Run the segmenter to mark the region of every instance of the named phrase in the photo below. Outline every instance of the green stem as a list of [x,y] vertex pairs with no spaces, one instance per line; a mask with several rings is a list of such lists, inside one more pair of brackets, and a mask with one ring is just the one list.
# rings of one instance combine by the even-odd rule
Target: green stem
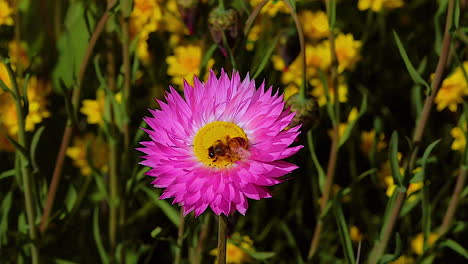
[[[28,231],[31,242],[31,255],[32,263],[36,264],[40,263],[39,250],[36,245],[37,241],[37,232],[35,224],[36,215],[35,213],[32,190],[33,180],[31,177],[27,158],[20,152],[18,152],[20,156],[20,164],[24,191],[26,212],[28,224]],[[18,84],[10,64],[7,64],[7,69],[15,97],[15,103],[17,115],[18,127],[18,135],[19,143],[24,149],[28,149],[25,128],[25,122],[26,118],[23,107],[23,96],[27,97],[27,94],[21,95],[18,86]]]
[[219,3],[219,9],[224,10],[224,0],[220,0],[218,1]]
[[[117,242],[118,211],[120,207],[119,190],[119,166],[118,155],[119,151],[117,139],[115,133],[110,133],[109,138],[110,149],[109,156],[109,177],[110,197],[109,206],[110,210],[109,223],[109,235],[111,259],[115,261],[115,253]],[[115,69],[116,65],[113,50],[114,42],[112,36],[108,36],[106,39],[107,51],[107,84],[111,93],[109,96],[114,96],[116,89],[116,74]],[[116,127],[113,107],[118,107],[108,102],[111,106],[112,111],[110,111],[110,125],[112,129]]]
[[[336,167],[338,157],[339,143],[339,111],[340,113],[337,84],[338,73],[337,75],[338,62],[335,51],[335,36],[332,28],[331,27],[328,37],[330,43],[331,63],[330,73],[331,75],[331,84],[327,85],[335,89],[334,103],[334,113],[336,122],[333,125],[333,133],[328,164],[325,184],[320,206],[320,217],[322,215],[330,198]],[[316,254],[320,240],[323,222],[318,218],[314,231],[308,255],[308,259],[311,259]],[[327,16],[330,16],[330,6],[327,2],[326,8]]]
[[[453,14],[454,4],[453,0],[449,0],[442,48],[432,84],[432,93],[426,98],[422,112],[415,129],[412,141],[415,147],[410,155],[409,161],[405,167],[405,171],[412,172],[415,166],[423,134],[432,108],[433,102],[440,88],[440,86],[450,50],[451,35],[450,30],[453,18]],[[405,199],[406,193],[398,193],[396,201],[391,210],[390,217],[387,223],[382,230],[381,240],[377,242],[372,249],[370,254],[369,263],[372,264],[377,263],[380,258],[384,253],[388,242]]]
[[303,81],[299,92],[300,98],[305,99],[306,97],[307,83],[306,60],[306,56],[305,43],[303,29],[298,17],[293,7],[289,2],[290,1],[283,1],[287,6],[295,23],[296,29],[298,34],[300,45],[300,52],[302,68],[302,75]]
[[194,264],[198,264],[202,263],[203,258],[202,256],[207,238],[210,226],[210,221],[211,217],[210,213],[205,216],[205,220],[202,224],[202,225],[197,246],[195,250],[195,255]]
[[109,224],[109,238],[111,251],[111,257],[114,258],[115,249],[116,245],[117,225],[118,213],[117,215],[119,205],[118,192],[118,186],[117,163],[117,143],[113,140],[111,140],[110,145],[109,161],[110,169],[110,176],[109,180],[110,190],[110,198],[109,205],[110,209]]
[[218,260],[217,264],[226,264],[226,253],[227,233],[227,216],[225,216],[221,214],[218,218]]
[[465,184],[467,173],[467,169],[463,166],[462,165],[459,172],[457,177],[457,181],[455,185],[455,188],[453,193],[448,207],[441,226],[440,225],[439,231],[438,231],[440,235],[444,235],[449,229],[452,223],[459,200],[461,193]]
[[[51,182],[50,184],[46,202],[42,216],[40,228],[41,233],[44,233],[48,224],[51,211],[55,200],[55,196],[58,188],[65,158],[66,150],[70,143],[73,131],[72,123],[73,117],[68,115],[67,119],[67,123],[56,160]],[[83,59],[80,66],[79,76],[76,87],[74,87],[72,98],[73,107],[75,111],[78,110],[82,84],[85,72],[97,41],[104,29],[110,16],[109,7],[108,8],[99,21],[93,33],[89,42]]]
[[249,33],[253,23],[261,10],[268,2],[270,0],[263,0],[262,2],[257,5],[246,21],[244,28],[244,34],[246,37]]
[[184,235],[185,217],[184,219],[183,209],[181,208],[180,212],[179,225],[178,230],[177,247],[176,256],[174,262],[174,264],[180,264],[182,259],[182,251]]

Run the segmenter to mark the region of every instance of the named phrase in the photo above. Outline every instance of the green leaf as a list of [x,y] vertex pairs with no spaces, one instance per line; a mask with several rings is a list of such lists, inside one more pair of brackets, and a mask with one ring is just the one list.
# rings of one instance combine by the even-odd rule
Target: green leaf
[[37,129],[33,136],[30,147],[30,154],[32,166],[34,170],[34,173],[38,173],[39,172],[39,168],[36,159],[36,152],[37,146],[39,142],[41,136],[44,131],[45,127],[43,126],[42,126],[38,129]]
[[253,257],[254,259],[259,260],[266,260],[275,256],[277,254],[274,252],[249,252],[249,255]]
[[9,170],[8,170],[0,173],[0,180],[2,180],[2,179],[10,177],[15,175],[15,170],[13,169]]
[[336,115],[334,110],[333,103],[335,103],[331,100],[329,88],[327,79],[324,72],[320,69],[318,69],[318,73],[320,81],[321,81],[326,98],[326,109],[329,116],[332,121],[333,126],[334,125],[337,125],[338,123]]
[[334,206],[333,204],[335,218],[336,220],[340,237],[340,240],[342,244],[343,250],[347,263],[355,263],[355,258],[351,239],[350,238],[348,225],[347,225],[339,199],[341,199],[341,191],[336,197],[334,200]]
[[460,0],[455,0],[454,3],[454,8],[453,21],[454,29],[455,29],[459,28],[460,16]]
[[93,234],[94,238],[101,261],[101,263],[105,263],[105,264],[109,263],[109,259],[102,242],[100,229],[99,226],[99,209],[97,205],[94,210],[93,217]]
[[396,260],[397,259],[401,256],[401,249],[402,245],[400,236],[397,232],[396,237],[396,245],[395,252],[392,254],[387,254],[383,255],[379,262],[379,264],[384,264],[389,263]]
[[152,230],[151,235],[152,238],[156,238],[162,231],[162,228],[158,226],[156,228]]
[[440,144],[441,139],[439,139],[433,142],[428,146],[424,152],[422,159],[422,163],[423,179],[425,178],[424,176],[426,173],[426,169],[429,158],[432,151],[438,144],[439,142]]
[[364,95],[363,100],[362,100],[359,113],[355,120],[352,121],[347,125],[345,130],[342,136],[340,137],[339,144],[338,146],[340,147],[348,140],[355,125],[362,115],[366,112],[367,108],[367,95]]
[[[65,83],[65,87],[71,87],[74,85],[79,73],[81,64],[83,59],[89,42],[90,34],[85,17],[89,20],[93,18],[87,16],[85,9],[84,2],[80,1],[72,1],[65,16],[64,29],[59,37],[57,44],[58,56],[58,61],[52,75],[53,75],[54,83],[53,87],[58,87],[60,78]],[[89,21],[90,26],[93,27],[96,21]],[[89,2],[87,5],[91,5]]]
[[265,52],[262,52],[260,57],[261,59],[260,63],[254,65],[253,67],[253,71],[254,73],[252,78],[254,79],[258,77],[265,67],[270,60],[272,54],[275,49],[280,37],[280,33],[270,42],[270,40],[266,49],[265,50],[264,48]]
[[431,90],[431,88],[427,82],[422,78],[418,72],[414,67],[411,62],[403,45],[398,35],[395,31],[393,31],[393,35],[397,45],[398,49],[407,69],[410,76],[415,83],[423,86],[426,87],[426,93],[429,94]]
[[311,156],[311,158],[317,171],[318,175],[318,180],[320,189],[320,193],[323,193],[323,190],[325,182],[325,173],[317,157],[312,137],[312,132],[310,129],[307,133],[307,138],[308,146]]
[[6,233],[9,230],[8,225],[9,214],[12,203],[12,191],[9,191],[4,197],[2,201],[1,206],[0,213],[1,211],[0,218],[0,245],[6,244],[8,242]]
[[73,185],[70,185],[70,186],[66,195],[65,201],[65,205],[66,207],[68,212],[70,212],[74,206],[77,200],[77,193]]
[[140,186],[140,189],[144,191],[153,201],[166,215],[173,224],[178,227],[180,225],[179,218],[179,212],[172,207],[167,201],[159,199],[159,195],[156,194],[153,189],[151,189],[146,186]]
[[447,7],[448,1],[437,1],[439,5],[435,15],[434,18],[435,34],[435,41],[434,48],[437,55],[440,55],[442,42],[442,41],[441,18],[445,15]]
[[67,260],[61,259],[56,258],[55,260],[54,258],[54,263],[57,264],[77,264],[79,263]]
[[392,176],[394,180],[395,184],[396,184],[400,187],[404,187],[403,182],[403,177],[400,173],[400,170],[398,158],[398,135],[396,131],[395,130],[392,134],[391,139],[389,145],[389,159],[391,168]]
[[447,240],[441,243],[441,246],[450,248],[451,249],[467,259],[468,259],[468,250],[466,249],[457,242],[451,239],[447,239]]

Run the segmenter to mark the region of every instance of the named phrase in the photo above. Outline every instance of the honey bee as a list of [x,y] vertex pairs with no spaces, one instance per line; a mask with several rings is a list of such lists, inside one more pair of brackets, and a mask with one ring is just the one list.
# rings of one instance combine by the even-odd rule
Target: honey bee
[[216,162],[220,157],[229,159],[233,160],[237,160],[243,155],[244,151],[248,149],[248,140],[244,138],[240,137],[236,137],[230,138],[228,135],[226,138],[226,142],[219,140],[216,141],[215,144],[208,149],[208,154],[209,158],[214,159],[213,162]]

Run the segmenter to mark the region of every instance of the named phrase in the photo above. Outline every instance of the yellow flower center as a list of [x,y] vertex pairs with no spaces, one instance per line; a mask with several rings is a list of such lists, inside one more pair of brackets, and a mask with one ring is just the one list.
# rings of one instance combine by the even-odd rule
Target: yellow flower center
[[217,167],[219,168],[228,166],[243,158],[248,148],[248,140],[246,135],[242,128],[231,122],[217,121],[207,124],[199,130],[195,136],[193,146],[194,144],[194,152],[198,159],[206,165],[212,167]]

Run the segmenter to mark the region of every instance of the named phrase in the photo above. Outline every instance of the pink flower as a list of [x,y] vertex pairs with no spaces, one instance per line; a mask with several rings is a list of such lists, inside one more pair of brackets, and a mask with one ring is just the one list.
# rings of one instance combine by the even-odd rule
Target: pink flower
[[158,188],[166,188],[160,198],[164,199],[174,197],[173,202],[183,206],[185,215],[194,210],[196,218],[209,207],[218,215],[222,214],[229,215],[238,211],[242,214],[246,213],[248,206],[247,198],[258,200],[272,196],[266,187],[283,182],[282,177],[298,167],[283,160],[298,152],[303,146],[288,147],[298,136],[300,126],[286,129],[295,115],[285,105],[282,95],[277,92],[273,95],[271,86],[265,93],[263,84],[256,90],[255,82],[247,76],[242,82],[238,73],[234,71],[232,79],[222,70],[219,80],[212,71],[206,83],[201,83],[195,76],[194,87],[184,82],[184,98],[179,95],[175,89],[171,87],[165,98],[167,103],[158,100],[161,110],[150,110],[152,117],[143,118],[151,129],[144,129],[152,140],[141,142],[144,147],[137,149],[146,154],[141,164],[153,168],[146,173],[156,179],[151,183]]

